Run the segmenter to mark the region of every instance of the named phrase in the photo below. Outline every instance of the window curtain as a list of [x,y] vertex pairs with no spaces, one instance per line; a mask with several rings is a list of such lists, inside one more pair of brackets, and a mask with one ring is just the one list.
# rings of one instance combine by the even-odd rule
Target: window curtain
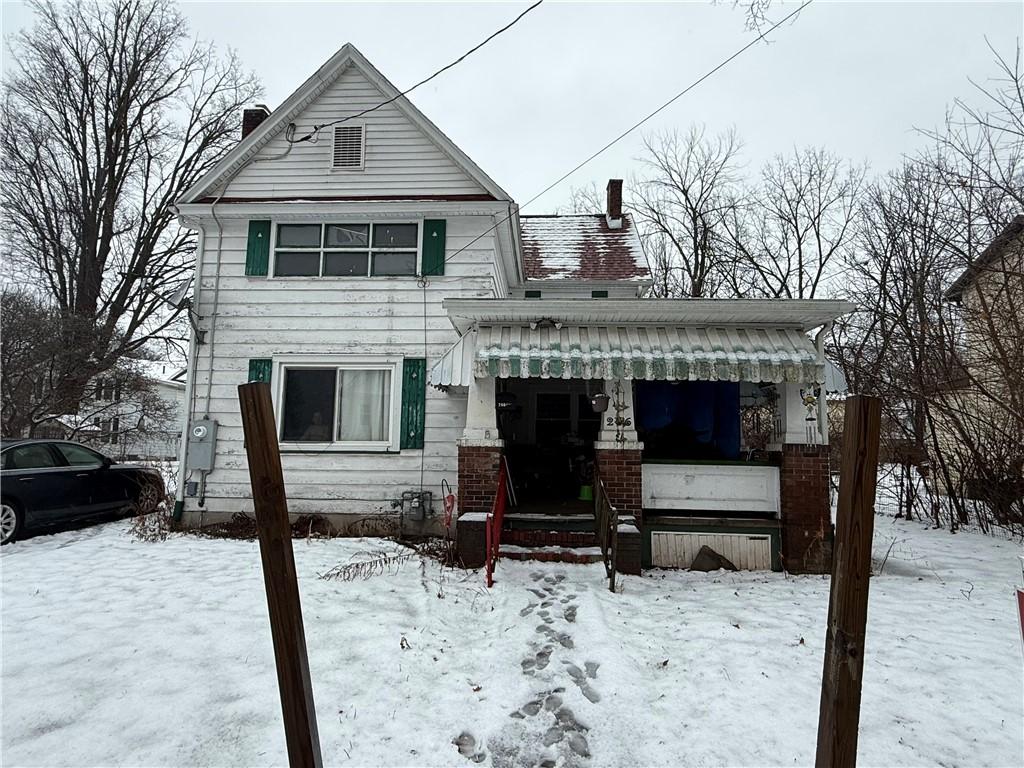
[[341,374],[341,383],[338,438],[343,441],[384,441],[388,439],[389,429],[390,371],[380,370],[343,370]]

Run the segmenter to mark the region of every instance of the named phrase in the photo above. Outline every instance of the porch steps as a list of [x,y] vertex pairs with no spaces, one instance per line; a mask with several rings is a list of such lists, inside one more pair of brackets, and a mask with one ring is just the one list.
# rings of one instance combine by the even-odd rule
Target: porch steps
[[601,550],[598,546],[586,547],[543,546],[529,547],[502,543],[499,549],[499,557],[511,560],[556,562],[586,564],[602,562],[603,558]]
[[[547,520],[531,521],[536,527],[507,529],[503,531],[501,544],[499,550],[499,556],[512,560],[525,560],[574,563],[590,563],[603,561],[602,554],[593,530],[593,517],[587,520],[590,530],[548,529]],[[549,518],[547,515],[538,517]]]
[[580,515],[576,514],[552,514],[507,512],[504,517],[507,528],[511,530],[593,532],[594,526],[594,519],[593,514]]

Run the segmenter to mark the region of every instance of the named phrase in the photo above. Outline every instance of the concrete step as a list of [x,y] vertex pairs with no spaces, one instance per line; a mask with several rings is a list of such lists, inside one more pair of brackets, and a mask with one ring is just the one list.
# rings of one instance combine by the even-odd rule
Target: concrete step
[[603,556],[599,547],[577,547],[551,546],[529,547],[502,543],[499,549],[499,557],[511,560],[573,563],[582,564],[603,562]]

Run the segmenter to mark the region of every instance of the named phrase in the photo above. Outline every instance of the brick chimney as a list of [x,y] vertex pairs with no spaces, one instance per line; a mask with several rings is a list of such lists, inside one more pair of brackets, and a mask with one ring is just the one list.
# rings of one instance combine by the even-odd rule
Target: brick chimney
[[257,104],[252,108],[248,108],[243,111],[243,116],[241,134],[242,140],[246,137],[253,131],[269,116],[270,112],[269,108],[262,104]]
[[622,179],[610,179],[607,184],[606,193],[607,200],[606,207],[606,220],[610,229],[617,229],[621,228],[623,223],[622,206]]

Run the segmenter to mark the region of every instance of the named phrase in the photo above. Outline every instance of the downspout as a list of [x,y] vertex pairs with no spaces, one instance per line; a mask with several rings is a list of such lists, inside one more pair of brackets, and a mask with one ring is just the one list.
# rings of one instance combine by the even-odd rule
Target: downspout
[[[199,346],[195,331],[191,329],[192,324],[190,321],[190,335],[188,357],[186,363],[186,382],[181,434],[178,456],[179,463],[173,513],[173,519],[177,522],[181,521],[184,509],[185,485],[187,477],[188,443],[188,433],[193,414],[194,396],[196,380]],[[188,311],[198,313],[200,298],[202,271],[202,265],[205,243],[205,230],[199,222],[193,297]]]
[[[827,391],[826,382],[822,381],[822,394],[818,399],[818,422],[822,445],[829,446],[829,433],[827,403]],[[828,321],[818,330],[814,341],[818,363],[822,365],[823,379],[827,378],[825,371],[827,364],[824,354],[824,342],[826,335],[830,333],[834,322]]]

